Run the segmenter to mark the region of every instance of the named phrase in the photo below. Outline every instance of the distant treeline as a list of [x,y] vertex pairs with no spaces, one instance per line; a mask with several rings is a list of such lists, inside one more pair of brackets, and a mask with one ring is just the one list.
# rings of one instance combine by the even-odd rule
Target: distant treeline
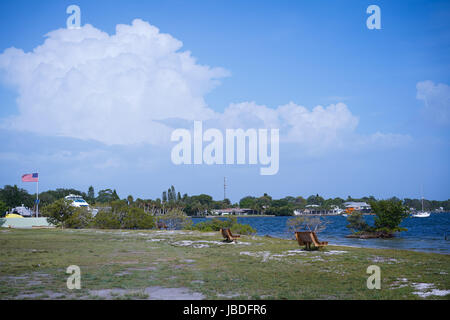
[[[137,207],[156,214],[163,214],[169,210],[179,209],[191,216],[208,213],[215,209],[223,209],[232,207],[249,208],[258,214],[283,215],[291,215],[295,209],[303,209],[308,205],[317,205],[321,208],[327,210],[335,206],[343,208],[344,202],[350,201],[365,202],[370,203],[378,200],[373,196],[358,198],[353,198],[349,195],[345,200],[339,197],[326,199],[317,194],[305,198],[301,196],[296,197],[288,196],[281,199],[274,199],[266,193],[260,197],[245,196],[237,203],[232,204],[229,199],[219,200],[214,200],[210,195],[204,194],[190,196],[176,191],[173,186],[162,192],[161,198],[154,199],[134,199],[131,195],[121,199],[115,189],[102,189],[96,194],[92,185],[87,192],[71,189],[60,188],[39,193],[40,207],[46,206],[70,194],[80,195],[90,204],[98,207],[109,206],[113,201],[122,200],[130,206]],[[9,185],[5,185],[0,191],[0,214],[4,214],[8,210],[22,204],[32,209],[35,204],[36,194],[30,194],[24,189]],[[437,210],[441,208],[445,211],[450,211],[450,199],[444,201],[424,200],[424,206],[426,210]],[[401,201],[405,207],[421,210],[421,199],[401,199],[394,197],[390,200]]]

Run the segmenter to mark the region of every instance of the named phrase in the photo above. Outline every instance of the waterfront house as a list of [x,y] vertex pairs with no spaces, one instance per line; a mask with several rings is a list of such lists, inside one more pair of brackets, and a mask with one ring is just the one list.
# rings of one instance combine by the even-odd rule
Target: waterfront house
[[227,208],[225,209],[213,209],[212,212],[213,215],[223,216],[236,215],[249,215],[258,213],[255,210],[247,208]]
[[294,210],[294,215],[306,215],[310,214],[315,215],[337,215],[342,213],[344,209],[342,209],[337,206],[332,206],[331,208],[327,209],[323,208],[318,205],[308,205],[304,208],[306,209],[300,210],[301,209]]
[[364,213],[369,213],[371,212],[371,208],[370,205],[365,202],[345,202],[344,205],[346,209],[347,212],[351,212],[356,210],[361,212]]

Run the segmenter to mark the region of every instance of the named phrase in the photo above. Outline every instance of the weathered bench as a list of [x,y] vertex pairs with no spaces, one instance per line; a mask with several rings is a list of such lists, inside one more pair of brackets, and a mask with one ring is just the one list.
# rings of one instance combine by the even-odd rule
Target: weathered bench
[[166,229],[168,228],[166,224],[163,222],[157,222],[157,223],[156,225],[158,229],[162,229],[162,228]]
[[304,232],[295,232],[295,235],[299,245],[301,246],[305,246],[305,249],[310,250],[311,248],[311,244],[315,247],[320,249],[320,248],[325,246],[328,245],[328,242],[322,241],[322,242],[318,240],[316,233],[311,231],[306,231]]
[[234,235],[232,234],[230,229],[222,229],[221,227],[220,231],[222,235],[227,242],[237,241],[238,238],[240,238],[240,235]]
[[301,239],[298,234],[298,232],[295,232],[295,237],[299,245],[301,246],[305,245]]

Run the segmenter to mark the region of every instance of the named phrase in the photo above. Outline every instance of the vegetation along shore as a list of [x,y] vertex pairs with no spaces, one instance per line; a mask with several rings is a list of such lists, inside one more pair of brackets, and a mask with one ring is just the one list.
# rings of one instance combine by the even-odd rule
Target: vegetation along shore
[[[136,198],[131,195],[120,197],[116,189],[102,189],[96,193],[92,185],[87,192],[74,189],[59,188],[55,190],[44,191],[39,194],[40,208],[44,207],[70,194],[81,195],[92,207],[109,210],[113,201],[122,201],[128,205],[140,208],[147,212],[157,215],[165,214],[169,210],[175,209],[182,210],[187,216],[205,216],[212,215],[220,210],[246,208],[248,215],[261,215],[292,216],[296,211],[301,212],[309,208],[314,210],[309,210],[309,214],[316,212],[328,212],[336,208],[345,209],[345,202],[364,202],[369,204],[379,201],[375,197],[369,196],[358,198],[349,196],[345,199],[337,197],[327,199],[317,194],[306,197],[300,196],[288,196],[276,200],[266,193],[259,197],[245,196],[236,203],[231,203],[230,199],[214,200],[212,196],[206,194],[194,195],[182,194],[172,186],[161,193],[161,197],[154,199],[146,199]],[[0,189],[0,216],[15,207],[22,205],[33,208],[36,194],[30,194],[25,190],[16,186],[6,185]],[[425,210],[450,212],[450,199],[444,201],[430,200],[424,199]],[[389,200],[397,201],[410,210],[421,210],[421,199],[401,199],[393,197]],[[361,212],[366,215],[371,212]]]

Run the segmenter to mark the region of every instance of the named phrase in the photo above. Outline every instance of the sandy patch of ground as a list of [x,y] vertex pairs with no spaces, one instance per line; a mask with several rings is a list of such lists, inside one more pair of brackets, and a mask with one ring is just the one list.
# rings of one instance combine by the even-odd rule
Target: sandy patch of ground
[[147,297],[144,299],[153,300],[201,300],[205,298],[203,294],[189,290],[188,288],[166,288],[157,286],[153,286],[138,290],[134,289],[110,289],[90,290],[89,292],[91,296],[103,298],[109,300],[118,298],[122,296],[129,295]]
[[450,294],[450,290],[444,290],[436,289],[434,284],[430,283],[409,283],[407,278],[400,278],[392,284],[390,288],[393,289],[397,289],[405,287],[411,286],[417,291],[411,292],[414,294],[419,296],[423,298],[426,298],[430,296],[445,296]]
[[24,283],[28,286],[40,285],[45,280],[50,278],[52,277],[48,274],[36,272],[32,272],[34,273],[20,275],[18,276],[8,276],[0,277],[0,281],[4,281],[8,283],[12,283],[17,284],[18,282],[20,283]]
[[426,283],[412,283],[412,285],[416,291],[412,293],[423,298],[426,298],[430,296],[445,296],[450,294],[450,290],[442,290],[436,289],[434,284]]
[[129,261],[113,261],[108,264],[110,265],[119,264],[123,265],[138,264],[139,264],[139,261],[137,260],[133,260]]
[[196,261],[192,259],[185,259],[181,261],[184,261],[182,262],[189,263],[193,263]]
[[326,251],[322,253],[325,255],[333,255],[347,253],[347,251],[335,250],[329,250],[331,251]]
[[153,271],[157,270],[157,267],[151,266],[147,267],[143,267],[129,268],[125,270],[127,271]]
[[7,276],[0,278],[0,279],[8,282],[16,282],[17,280],[21,281],[19,280],[25,280],[29,279],[29,276]]
[[15,297],[15,299],[20,299],[18,300],[27,299],[36,299],[40,297],[42,297],[45,299],[57,299],[55,300],[61,299],[66,297],[67,295],[63,293],[59,293],[48,290],[43,291],[45,292],[36,293],[24,294],[20,294]]
[[[266,262],[269,260],[276,260],[280,261],[283,257],[294,256],[298,255],[309,256],[307,251],[300,249],[296,249],[292,250],[284,251],[279,254],[273,254],[268,251],[264,251],[252,252],[244,251],[240,252],[240,255],[245,255],[255,257],[262,258],[262,262]],[[329,255],[333,255],[347,253],[347,251],[331,250],[332,251],[320,252],[320,254]],[[319,255],[314,255],[310,257],[315,261],[324,261]]]
[[378,256],[373,256],[375,257],[367,258],[371,261],[375,263],[385,263],[390,264],[399,263],[400,261],[394,258],[389,258]]
[[409,286],[408,285],[408,279],[404,278],[399,278],[401,279],[398,279],[391,284],[390,289],[397,289],[405,287]]
[[237,297],[242,296],[242,294],[230,292],[222,294],[217,294],[217,297],[230,299],[233,298]]
[[271,257],[271,252],[267,251],[251,252],[246,251],[242,251],[241,253],[240,251],[240,255],[244,255],[254,257],[262,258],[262,262],[264,262],[268,261]]
[[237,245],[250,245],[250,243],[246,242],[229,242],[231,243],[221,241],[205,240],[179,240],[181,241],[176,241],[171,243],[172,245],[182,247],[187,247],[187,246],[195,248],[206,248],[211,246],[215,246],[230,245],[230,244]]

